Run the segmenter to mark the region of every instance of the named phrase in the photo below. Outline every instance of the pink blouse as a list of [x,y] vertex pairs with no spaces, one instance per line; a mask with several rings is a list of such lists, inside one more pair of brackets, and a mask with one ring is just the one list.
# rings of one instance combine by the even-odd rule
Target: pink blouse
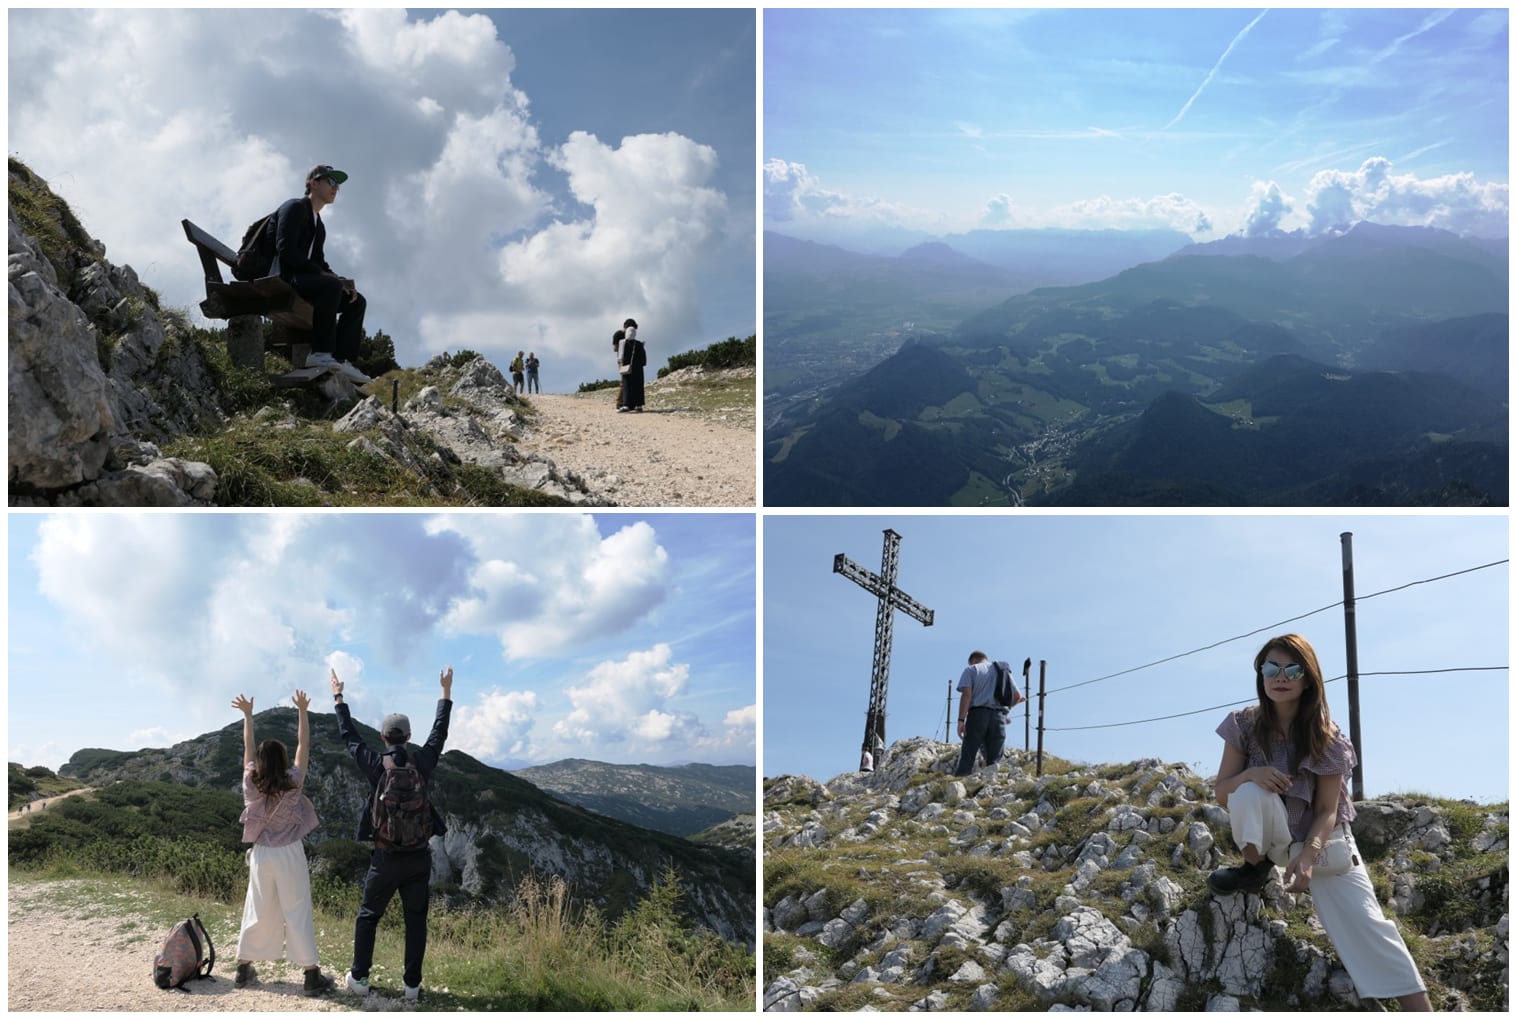
[[1332,739],[1320,759],[1303,758],[1296,773],[1291,774],[1289,766],[1293,745],[1290,741],[1272,742],[1271,753],[1267,758],[1253,733],[1253,716],[1257,707],[1231,712],[1216,729],[1226,744],[1244,753],[1248,767],[1271,766],[1291,776],[1291,785],[1283,794],[1291,833],[1296,840],[1305,840],[1314,820],[1312,803],[1316,790],[1316,775],[1339,775],[1340,785],[1335,824],[1349,823],[1357,816],[1349,795],[1348,779],[1357,760],[1351,743],[1334,724]]
[[257,790],[253,782],[254,764],[245,764],[243,791],[245,808],[239,819],[244,825],[242,841],[268,847],[281,847],[297,842],[319,825],[314,806],[302,789],[306,772],[296,765],[288,771],[295,788],[268,797]]

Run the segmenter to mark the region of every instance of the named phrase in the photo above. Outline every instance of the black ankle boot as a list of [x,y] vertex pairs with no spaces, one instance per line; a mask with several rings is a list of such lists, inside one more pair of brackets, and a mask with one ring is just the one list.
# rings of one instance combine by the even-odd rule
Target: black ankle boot
[[251,962],[237,964],[234,986],[238,987],[243,987],[257,980],[256,970]]
[[1245,861],[1236,866],[1217,869],[1208,878],[1208,886],[1214,894],[1255,893],[1264,888],[1272,874],[1275,865],[1267,858],[1262,858],[1258,863],[1250,864]]

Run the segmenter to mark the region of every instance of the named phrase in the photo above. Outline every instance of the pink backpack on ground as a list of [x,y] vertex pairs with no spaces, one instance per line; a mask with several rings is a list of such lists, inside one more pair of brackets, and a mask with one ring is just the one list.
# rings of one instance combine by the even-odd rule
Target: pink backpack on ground
[[156,985],[161,989],[180,988],[190,979],[210,978],[215,958],[214,950],[210,937],[197,915],[176,924],[169,932],[155,958],[153,978]]

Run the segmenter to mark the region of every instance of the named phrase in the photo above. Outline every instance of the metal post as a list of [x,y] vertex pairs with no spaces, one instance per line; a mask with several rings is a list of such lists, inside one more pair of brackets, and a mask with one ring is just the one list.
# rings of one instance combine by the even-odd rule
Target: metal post
[[1036,761],[1036,777],[1042,777],[1043,740],[1044,736],[1044,712],[1046,677],[1046,660],[1040,660],[1039,707],[1039,716]]
[[947,683],[947,697],[945,711],[945,743],[951,743],[952,737],[951,722],[953,710],[952,707],[953,685],[953,680],[950,676]]
[[1359,673],[1357,653],[1356,618],[1351,531],[1340,534],[1342,549],[1345,630],[1345,645],[1350,736],[1356,759],[1352,774],[1352,797],[1357,802],[1364,801],[1363,760],[1359,708]]
[[1031,747],[1030,728],[1030,712],[1031,700],[1029,696],[1030,688],[1030,668],[1031,662],[1030,657],[1024,660],[1023,670],[1024,684],[1022,689],[1024,698],[1024,752],[1029,751]]

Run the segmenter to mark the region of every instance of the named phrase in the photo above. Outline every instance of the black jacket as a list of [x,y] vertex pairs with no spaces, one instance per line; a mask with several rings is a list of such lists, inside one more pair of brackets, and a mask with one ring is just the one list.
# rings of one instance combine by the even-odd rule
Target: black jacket
[[310,199],[306,197],[290,199],[280,206],[276,214],[276,254],[278,275],[287,280],[298,274],[316,274],[332,270],[324,258],[325,227],[314,212]]
[[[348,705],[344,702],[336,705],[340,735],[370,784],[369,795],[359,821],[356,837],[359,841],[373,840],[372,816],[377,786],[384,770],[382,754],[369,747],[353,724]],[[446,740],[452,704],[450,699],[439,699],[434,723],[426,742],[420,749],[406,748],[406,754],[413,757],[418,769],[427,781],[434,836],[444,835],[446,829],[433,797],[432,776]],[[387,746],[387,750],[397,746]]]

